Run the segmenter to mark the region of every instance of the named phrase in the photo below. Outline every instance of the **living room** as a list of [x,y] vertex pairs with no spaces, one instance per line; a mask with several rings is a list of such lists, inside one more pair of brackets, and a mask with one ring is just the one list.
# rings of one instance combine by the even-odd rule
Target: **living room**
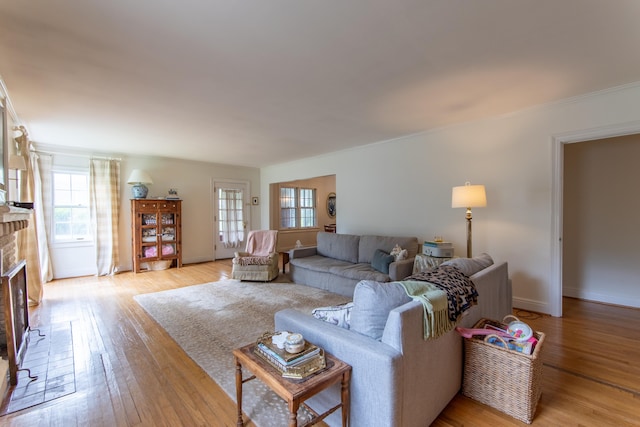
[[[497,79],[510,85],[489,85],[476,77],[487,73],[484,62],[426,82],[407,75],[404,90],[398,85],[393,93],[380,92],[371,98],[366,117],[375,122],[392,122],[372,138],[361,144],[340,146],[334,141],[311,138],[309,154],[256,165],[252,150],[241,149],[234,164],[223,161],[233,142],[217,146],[204,145],[201,158],[162,155],[165,145],[186,147],[192,135],[186,124],[184,135],[175,130],[164,140],[155,131],[148,134],[158,150],[134,147],[129,153],[114,143],[114,150],[51,143],[37,132],[43,121],[55,120],[56,116],[31,118],[33,106],[26,101],[35,97],[28,85],[28,73],[14,57],[16,48],[4,42],[0,70],[20,122],[28,126],[37,150],[53,152],[61,165],[77,164],[97,155],[121,159],[120,214],[118,231],[120,272],[131,270],[131,244],[130,187],[125,180],[135,168],[147,171],[153,179],[149,196],[164,196],[170,188],[177,188],[183,203],[183,262],[188,265],[214,260],[215,229],[212,184],[217,178],[246,182],[259,203],[249,207],[250,229],[270,228],[273,219],[272,184],[335,175],[335,192],[339,201],[337,227],[339,233],[417,236],[424,241],[440,235],[453,242],[457,255],[463,255],[466,244],[464,210],[451,208],[451,188],[469,182],[486,185],[488,206],[473,210],[473,253],[489,253],[494,259],[508,261],[513,286],[514,306],[534,312],[562,316],[566,267],[563,263],[563,243],[569,244],[563,228],[565,165],[563,161],[567,145],[578,146],[584,141],[631,138],[640,133],[640,73],[633,57],[609,67],[612,75],[598,86],[572,87],[571,81],[578,78],[576,70],[611,61],[603,52],[620,52],[609,45],[596,50],[600,57],[585,46],[579,55],[585,62],[588,55],[596,57],[569,72],[549,61],[539,66],[507,59],[500,63]],[[596,257],[597,248],[577,261],[572,278],[599,265],[596,275],[609,273],[607,280],[625,285],[569,295],[640,308],[640,289],[628,280],[638,275],[640,268],[636,262],[626,262],[609,271],[614,261],[627,260],[636,249],[627,242],[629,222],[625,212],[637,212],[637,205],[629,201],[610,210],[609,215],[601,220],[612,239],[626,244],[609,246],[602,257]],[[21,17],[17,22],[2,26],[22,32],[42,24],[43,17],[30,21],[13,10],[7,10],[9,17]],[[332,93],[336,111],[323,104],[324,111],[311,110],[317,121],[341,115],[344,107],[338,94]],[[632,168],[625,171],[626,182],[612,181],[607,186],[629,195],[638,173]],[[455,96],[441,105],[410,110],[407,104],[444,97],[445,89],[437,89],[440,84]],[[511,102],[492,110],[491,99],[525,94],[533,101],[527,104]],[[590,22],[600,35],[619,22],[604,14]],[[75,255],[59,252],[60,263],[79,264]],[[633,17],[636,10],[631,3],[624,3],[622,16]],[[74,134],[72,121],[60,120],[60,126]],[[252,101],[247,94],[228,108]],[[158,117],[168,117],[176,112],[167,106]],[[415,116],[425,121],[424,129],[415,129]],[[46,79],[34,79],[34,87],[47,87]],[[297,150],[272,149],[281,157]],[[565,9],[558,21],[575,19]],[[63,92],[41,97],[61,101]],[[589,176],[612,176],[595,168]],[[621,33],[623,39],[634,39],[636,32]],[[403,96],[406,91],[416,95],[409,103]],[[145,94],[150,98],[160,99],[159,91]],[[619,158],[632,159],[635,155],[625,151]],[[606,166],[615,171],[617,161],[609,161]],[[528,41],[520,41],[517,48],[526,49]],[[542,95],[555,88],[552,99]],[[51,110],[56,111],[56,102],[47,101]],[[127,134],[128,123],[116,133]],[[204,122],[215,116],[209,109]],[[396,117],[406,114],[407,124]],[[93,274],[84,270],[71,275]],[[351,140],[346,131],[341,138]],[[320,150],[324,143],[332,149]],[[289,125],[298,128],[300,121]],[[557,55],[553,59],[563,64]]]

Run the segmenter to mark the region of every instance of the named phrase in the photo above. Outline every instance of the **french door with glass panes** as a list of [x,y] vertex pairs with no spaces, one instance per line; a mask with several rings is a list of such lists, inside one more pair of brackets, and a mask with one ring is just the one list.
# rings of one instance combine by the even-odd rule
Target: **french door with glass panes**
[[214,239],[214,259],[220,259],[233,258],[235,252],[244,250],[246,245],[246,237],[248,224],[250,223],[248,206],[249,204],[249,186],[247,182],[224,181],[216,181],[214,184],[214,210],[215,214]]

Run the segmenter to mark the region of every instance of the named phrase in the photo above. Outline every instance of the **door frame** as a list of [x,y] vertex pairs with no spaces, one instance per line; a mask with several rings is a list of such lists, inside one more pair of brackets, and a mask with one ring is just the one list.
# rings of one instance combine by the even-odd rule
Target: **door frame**
[[563,284],[562,273],[563,205],[564,159],[564,148],[565,144],[577,143],[595,140],[640,133],[640,120],[619,124],[590,129],[552,135],[552,220],[551,243],[551,268],[549,302],[549,309],[552,316],[562,317]]
[[217,199],[217,190],[218,186],[223,186],[226,184],[238,184],[246,186],[246,194],[244,195],[243,214],[247,227],[247,231],[251,229],[251,204],[250,200],[251,188],[250,181],[246,180],[223,178],[225,179],[211,178],[211,196],[212,210],[211,208],[212,215],[211,219],[213,226],[213,243],[212,247],[213,255],[213,259],[216,260],[216,246],[218,242],[219,231],[217,217],[218,211],[218,207],[216,203]]

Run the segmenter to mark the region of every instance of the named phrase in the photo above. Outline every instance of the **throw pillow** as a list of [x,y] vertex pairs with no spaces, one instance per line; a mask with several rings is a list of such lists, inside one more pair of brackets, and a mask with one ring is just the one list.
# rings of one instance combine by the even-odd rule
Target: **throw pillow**
[[393,309],[413,300],[407,294],[403,286],[397,282],[379,282],[368,280],[363,280],[358,283],[354,291],[353,307],[351,311],[351,315],[350,330],[370,337],[377,340],[381,340],[389,314]]
[[456,267],[464,274],[468,277],[470,277],[476,273],[488,267],[494,263],[493,259],[488,255],[488,254],[484,253],[476,257],[470,258],[455,258],[444,262],[440,265],[451,265]]
[[346,329],[350,329],[350,316],[353,306],[353,302],[349,302],[341,305],[316,308],[312,312],[313,317]]
[[408,258],[408,252],[406,249],[402,249],[397,243],[390,254],[394,256],[395,261],[398,261],[403,260]]
[[385,274],[389,274],[389,264],[395,261],[394,256],[388,253],[378,249],[374,254],[371,264],[373,268]]

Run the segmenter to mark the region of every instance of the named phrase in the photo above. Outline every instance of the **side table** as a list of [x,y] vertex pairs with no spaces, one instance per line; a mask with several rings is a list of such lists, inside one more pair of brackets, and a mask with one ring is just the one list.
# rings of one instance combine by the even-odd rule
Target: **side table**
[[417,254],[414,260],[413,273],[417,273],[425,271],[430,270],[437,267],[444,262],[453,258],[449,257],[435,257],[421,253]]
[[[233,350],[233,354],[236,368],[236,386],[238,418],[237,427],[244,427],[242,411],[242,388],[244,383],[257,378],[260,380],[279,396],[287,402],[289,410],[289,427],[297,427],[297,413],[301,404],[314,416],[305,426],[315,424],[340,408],[342,413],[342,427],[348,426],[349,420],[349,404],[350,400],[349,391],[351,372],[351,366],[345,363],[331,355],[325,353],[327,368],[302,380],[293,380],[285,378],[274,368],[253,353],[254,343]],[[304,401],[338,382],[341,382],[341,402],[324,413],[320,415],[303,403]],[[247,378],[243,379],[242,370],[243,366],[254,374]]]
[[290,259],[288,251],[283,251],[278,253],[281,257],[282,261],[282,272],[284,275],[286,267],[286,266],[289,262]]

